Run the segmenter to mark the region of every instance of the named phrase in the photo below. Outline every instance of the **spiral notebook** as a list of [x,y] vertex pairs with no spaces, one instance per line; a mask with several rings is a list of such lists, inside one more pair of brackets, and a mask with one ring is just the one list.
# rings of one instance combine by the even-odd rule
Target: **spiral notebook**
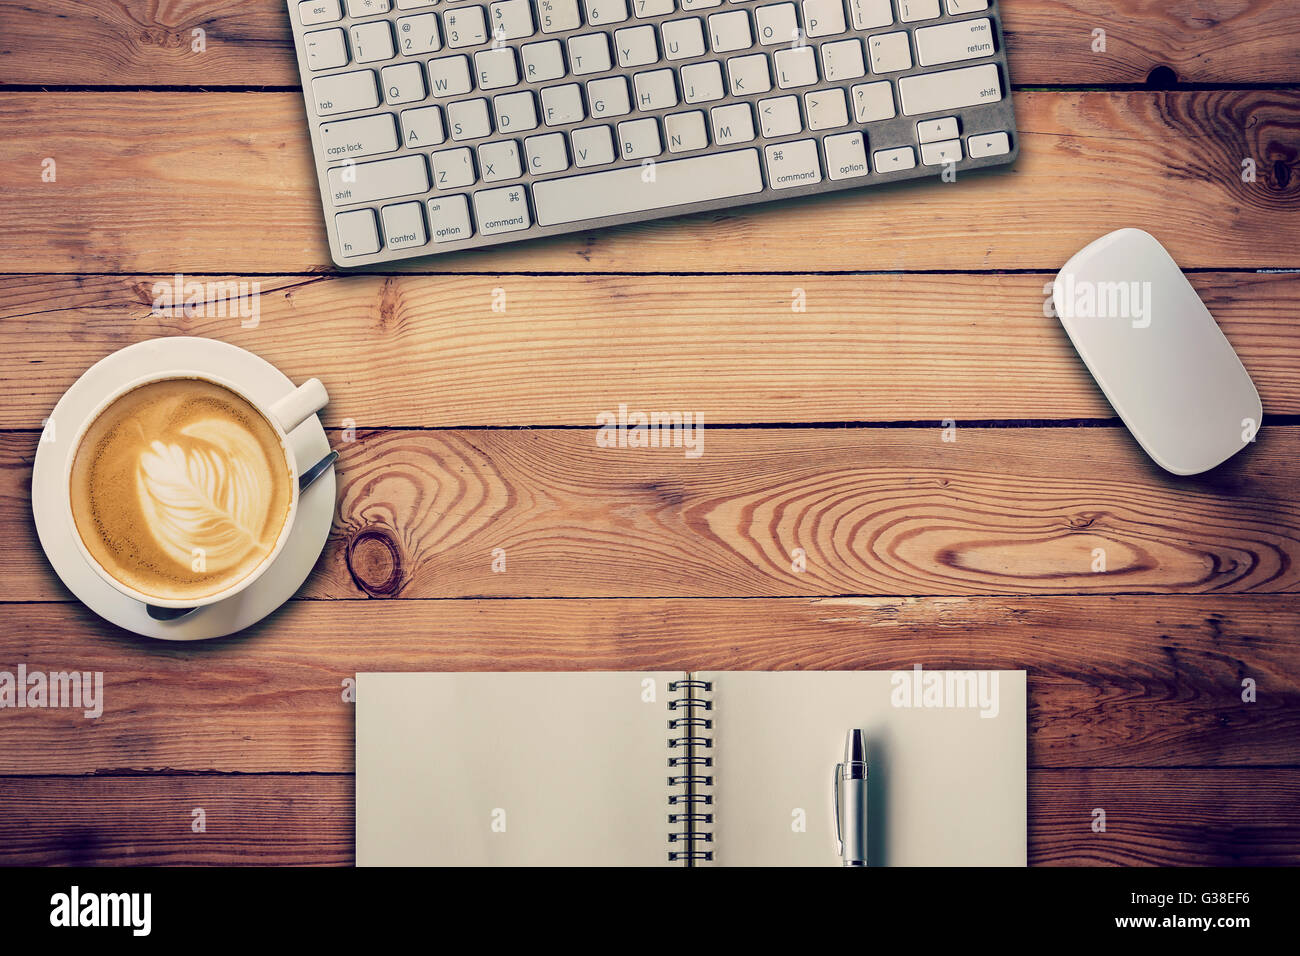
[[864,730],[870,750],[868,828],[871,865],[1024,865],[1026,858],[1026,735],[1024,671],[904,671],[477,673],[365,673],[358,675],[356,714],[356,852],[358,865],[839,865],[832,807],[832,774],[850,727]]

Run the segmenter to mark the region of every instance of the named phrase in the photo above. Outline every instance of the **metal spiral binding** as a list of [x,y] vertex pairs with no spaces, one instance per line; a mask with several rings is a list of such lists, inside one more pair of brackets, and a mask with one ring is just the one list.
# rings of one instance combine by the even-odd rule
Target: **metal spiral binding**
[[680,732],[668,738],[667,744],[672,753],[667,760],[670,769],[687,771],[668,775],[668,785],[677,790],[668,797],[668,822],[683,828],[669,833],[668,860],[689,866],[713,860],[713,832],[703,828],[713,823],[712,773],[707,772],[714,762],[708,752],[713,746],[713,737],[705,732],[712,730],[712,700],[705,696],[713,690],[711,682],[688,678],[668,683],[669,692],[685,695],[668,701],[669,712],[683,715],[670,717],[667,724],[669,730]]

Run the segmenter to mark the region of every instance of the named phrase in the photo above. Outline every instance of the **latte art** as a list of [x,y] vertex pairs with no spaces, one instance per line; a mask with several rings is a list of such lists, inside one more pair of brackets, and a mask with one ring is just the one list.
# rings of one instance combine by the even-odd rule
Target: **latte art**
[[166,599],[202,598],[222,591],[255,570],[276,546],[292,499],[292,476],[276,431],[253,406],[221,385],[198,379],[172,379],[144,385],[122,396],[105,410],[88,430],[75,454],[70,491],[77,530],[93,557],[117,580],[145,594]]

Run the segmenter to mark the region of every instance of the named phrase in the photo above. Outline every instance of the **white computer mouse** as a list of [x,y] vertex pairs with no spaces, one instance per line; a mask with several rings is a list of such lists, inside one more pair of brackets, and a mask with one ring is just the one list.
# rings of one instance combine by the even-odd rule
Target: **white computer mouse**
[[1214,319],[1172,257],[1154,237],[1139,229],[1123,229],[1099,238],[1069,260],[1055,280],[1051,293],[1056,313],[1082,359],[1120,418],[1147,454],[1163,468],[1177,475],[1193,475],[1213,468],[1253,442],[1260,426],[1263,408],[1254,383]]

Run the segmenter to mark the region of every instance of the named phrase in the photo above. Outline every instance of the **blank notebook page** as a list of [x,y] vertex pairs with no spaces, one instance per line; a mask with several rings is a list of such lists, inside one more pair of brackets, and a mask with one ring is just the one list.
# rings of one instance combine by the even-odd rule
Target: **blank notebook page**
[[[982,717],[977,707],[895,707],[895,685],[911,677],[910,672],[788,672],[700,672],[693,676],[713,682],[714,865],[838,865],[833,814],[832,775],[850,727],[865,731],[869,752],[868,854],[871,865],[1026,865],[1026,700],[1024,671],[986,672],[997,681],[997,716]],[[946,679],[948,671],[925,672]]]
[[681,671],[649,673],[371,673],[358,675],[356,718],[356,844],[358,865],[668,865],[668,720],[669,682],[683,678]]

